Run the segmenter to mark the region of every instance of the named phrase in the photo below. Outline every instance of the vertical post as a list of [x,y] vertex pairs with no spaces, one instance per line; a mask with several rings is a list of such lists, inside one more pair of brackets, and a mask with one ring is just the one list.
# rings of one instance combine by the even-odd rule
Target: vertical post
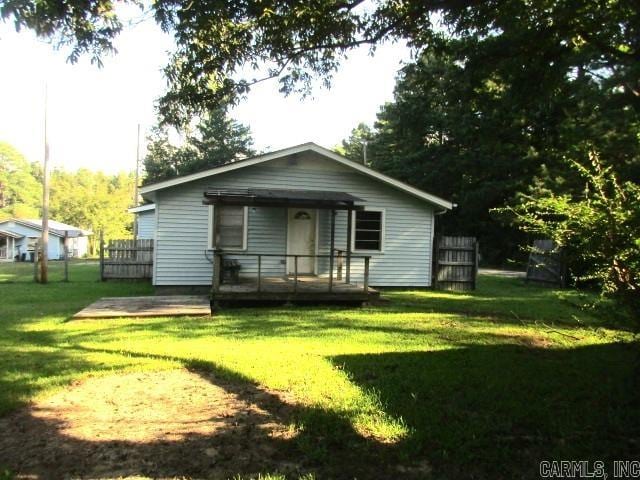
[[217,204],[213,206],[213,225],[212,232],[213,230],[212,246],[215,251],[218,246],[219,230],[219,225],[220,209]]
[[343,276],[343,262],[344,264],[343,256],[343,252],[342,250],[338,250],[337,257],[337,272],[336,279],[338,280],[342,280]]
[[335,223],[336,211],[331,209],[331,219],[330,242],[330,248],[329,255],[330,253],[329,262],[329,284],[328,288],[330,293],[332,292],[333,288],[333,273],[334,261],[335,239]]
[[297,293],[298,287],[298,257],[296,254],[294,257],[294,293]]
[[473,280],[473,290],[475,290],[477,286],[476,284],[477,282],[478,271],[479,257],[479,244],[477,238],[474,238],[474,259]]
[[47,284],[48,278],[48,263],[49,219],[49,170],[48,166],[49,160],[49,150],[47,126],[48,116],[48,96],[47,87],[45,84],[45,97],[44,120],[44,151],[43,174],[43,192],[42,215],[42,225],[41,248],[42,252],[40,281]]
[[[139,172],[140,143],[140,123],[137,126],[137,135],[136,158],[135,180],[134,189],[134,194],[133,205],[135,208],[138,204],[138,194]],[[138,215],[134,213],[133,238],[135,242],[138,237]]]
[[262,257],[259,253],[258,256],[258,260],[257,287],[257,291],[260,292],[261,292],[261,259]]
[[33,260],[34,266],[34,282],[39,282],[38,267],[39,255],[39,251],[40,247],[39,244],[39,240],[36,240],[34,248],[34,256]]
[[433,288],[438,291],[439,262],[440,242],[441,236],[434,236],[434,242],[433,255],[432,268]]
[[69,262],[68,255],[68,231],[65,230],[64,241],[63,239],[64,259],[64,282],[68,282],[69,281],[68,274],[68,260]]
[[352,240],[353,216],[353,210],[350,209],[346,211],[348,215],[347,224],[347,235],[346,258],[346,276],[345,281],[348,285],[350,282],[350,278],[351,256]]
[[215,251],[214,252],[214,259],[213,270],[212,287],[213,293],[217,293],[219,291],[222,272],[221,273],[222,261],[222,255]]
[[100,237],[99,241],[100,245],[100,280],[104,282],[104,240],[103,231],[100,232]]
[[369,262],[370,258],[371,257],[367,256],[364,259],[364,280],[363,289],[366,294],[368,294],[369,286]]

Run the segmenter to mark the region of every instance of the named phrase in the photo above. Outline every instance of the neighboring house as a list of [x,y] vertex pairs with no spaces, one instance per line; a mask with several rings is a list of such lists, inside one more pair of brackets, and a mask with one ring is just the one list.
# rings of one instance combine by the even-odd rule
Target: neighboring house
[[[312,143],[308,143],[145,186],[139,190],[144,199],[155,204],[155,240],[153,282],[158,287],[194,286],[211,286],[213,271],[211,255],[213,248],[221,249],[227,258],[235,258],[241,265],[240,276],[256,276],[256,254],[272,254],[260,264],[262,275],[288,275],[293,271],[292,258],[277,257],[284,254],[309,255],[298,259],[298,274],[328,276],[331,229],[331,211],[335,212],[334,248],[357,255],[370,255],[370,285],[375,286],[430,286],[435,215],[453,209],[452,203],[408,185]],[[351,279],[356,282],[363,278],[362,263],[353,261]],[[353,222],[347,221],[350,213]]]
[[[36,243],[42,234],[42,220],[36,219],[8,219],[0,222],[0,261],[30,260],[34,252]],[[64,259],[64,243],[66,234],[69,257],[82,257],[88,253],[88,236],[93,234],[89,231],[49,219],[48,259]]]
[[156,224],[156,213],[154,204],[147,204],[128,209],[128,212],[133,213],[135,216],[134,221],[137,227],[137,239],[154,239]]

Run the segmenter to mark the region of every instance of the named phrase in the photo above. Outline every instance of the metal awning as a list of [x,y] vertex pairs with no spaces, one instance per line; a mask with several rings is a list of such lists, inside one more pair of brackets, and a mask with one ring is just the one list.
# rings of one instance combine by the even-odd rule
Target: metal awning
[[345,192],[309,190],[268,189],[256,188],[236,189],[222,188],[205,190],[203,203],[207,205],[227,205],[271,207],[316,208],[339,210],[363,210],[363,206],[355,205],[356,202],[364,202],[363,200]]
[[25,235],[16,234],[16,233],[5,230],[0,230],[0,236],[4,236],[9,237],[16,239],[23,238],[24,236]]

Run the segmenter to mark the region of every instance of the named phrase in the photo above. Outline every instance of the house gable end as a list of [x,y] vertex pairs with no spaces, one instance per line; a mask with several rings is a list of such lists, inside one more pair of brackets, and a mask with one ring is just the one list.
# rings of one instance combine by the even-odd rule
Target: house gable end
[[454,204],[380,173],[363,165],[343,157],[329,150],[311,143],[236,162],[212,169],[142,187],[140,191],[142,195],[149,199],[154,200],[154,192],[186,183],[211,177],[255,165],[267,163],[275,167],[286,168],[296,167],[309,169],[354,170],[366,176],[370,177],[436,206],[446,209],[452,209]]

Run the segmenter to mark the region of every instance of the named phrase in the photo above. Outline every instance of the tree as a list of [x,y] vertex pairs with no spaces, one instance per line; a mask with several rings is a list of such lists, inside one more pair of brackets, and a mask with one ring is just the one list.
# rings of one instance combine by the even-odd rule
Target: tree
[[438,219],[440,233],[478,236],[480,240],[484,262],[501,265],[508,259],[519,259],[522,255],[518,246],[524,242],[522,234],[511,225],[505,225],[491,215],[490,209],[501,206],[528,185],[540,164],[540,159],[531,154],[530,137],[524,133],[525,122],[521,111],[513,109],[505,97],[506,86],[497,80],[474,75],[452,53],[424,54],[400,72],[394,93],[394,100],[381,107],[369,145],[369,157],[374,168],[420,188],[451,200],[458,205],[456,209]]
[[0,219],[13,217],[24,218],[38,218],[41,204],[42,189],[41,185],[33,175],[34,168],[17,149],[6,143],[0,143]]
[[370,163],[367,149],[374,136],[373,130],[367,125],[363,123],[360,123],[352,130],[349,138],[342,141],[340,145],[335,148],[338,153],[352,160],[369,165]]
[[51,217],[59,221],[92,230],[94,235],[91,239],[91,247],[93,252],[97,251],[98,233],[102,232],[105,239],[114,239],[127,238],[132,235],[132,216],[126,211],[132,202],[134,186],[134,175],[130,173],[121,173],[113,175],[107,175],[101,172],[95,172],[85,169],[81,169],[75,172],[68,172],[64,170],[54,170],[51,177],[51,194],[50,209]]
[[583,190],[579,192],[556,193],[550,188],[537,188],[529,195],[523,195],[520,203],[515,207],[502,209],[514,215],[516,222],[526,231],[545,238],[551,238],[568,253],[570,264],[580,263],[585,269],[577,275],[579,280],[597,279],[604,294],[619,298],[636,312],[640,309],[640,185],[630,181],[621,182],[611,168],[606,166],[592,149],[589,153],[589,163],[585,165],[577,161],[570,161],[571,165],[583,180]]
[[183,175],[210,168],[254,154],[253,143],[249,127],[243,125],[235,121],[228,116],[225,108],[221,107],[208,112],[195,127],[195,133],[187,134],[184,144],[178,148],[171,144],[167,127],[155,127],[150,138],[144,163],[146,174],[144,183],[151,183],[177,176]]
[[[482,2],[474,0],[381,0],[372,4],[361,0],[263,0],[200,2],[180,0],[161,0],[150,4],[156,20],[164,30],[174,35],[176,47],[165,72],[170,87],[158,104],[163,120],[179,125],[186,123],[194,113],[205,111],[244,94],[256,83],[268,78],[278,78],[282,93],[307,92],[317,77],[327,85],[349,50],[363,45],[376,46],[383,42],[404,39],[418,52],[428,49],[433,52],[441,46],[445,31],[463,42],[465,59],[475,67],[508,73],[519,91],[524,95],[547,89],[545,79],[574,73],[594,77],[602,76],[613,86],[619,88],[622,101],[640,109],[640,23],[639,6],[636,0],[616,0],[597,2],[590,0],[551,0],[536,2],[521,0]],[[12,18],[17,26],[32,27],[39,35],[72,45],[71,61],[86,51],[98,60],[101,54],[112,49],[112,41],[122,27],[112,3],[104,0],[92,2],[45,0],[1,0],[0,13],[5,18]],[[239,76],[239,69],[253,67],[254,74]]]
[[549,175],[565,190],[581,185],[582,181],[563,159],[580,153],[580,146],[588,141],[604,154],[622,180],[637,179],[640,175],[640,144],[638,136],[640,113],[620,100],[619,91],[600,79],[587,76],[557,75],[544,80],[546,88],[531,96],[522,95],[516,75],[506,71],[498,75],[491,66],[477,65],[465,59],[466,41],[452,40],[443,44],[438,53],[427,52],[401,70],[394,93],[394,100],[381,107],[369,144],[369,157],[374,168],[421,188],[454,201],[459,207],[438,220],[441,231],[480,237],[484,261],[494,264],[504,263],[507,259],[523,259],[525,253],[520,247],[528,239],[514,226],[491,211],[513,201],[517,194],[527,190],[536,176]]

